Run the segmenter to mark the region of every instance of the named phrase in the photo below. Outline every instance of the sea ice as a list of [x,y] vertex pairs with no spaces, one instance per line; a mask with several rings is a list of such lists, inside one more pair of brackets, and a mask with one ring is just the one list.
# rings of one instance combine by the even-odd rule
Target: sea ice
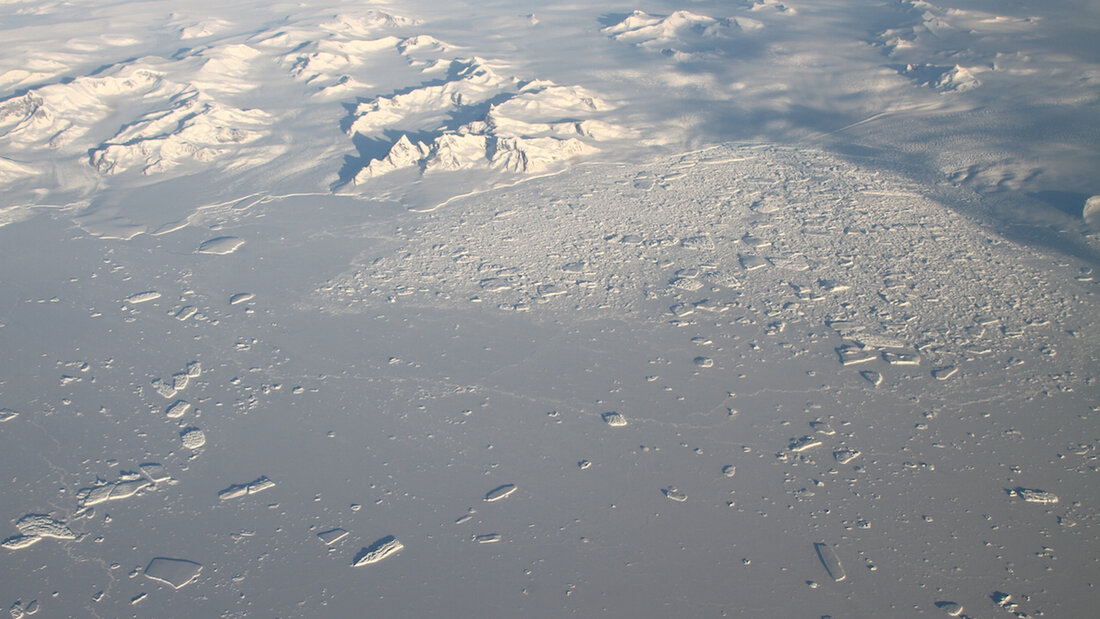
[[232,485],[218,492],[219,499],[226,500],[237,498],[258,493],[275,486],[274,482],[265,476],[261,476],[255,480],[247,483]]
[[485,495],[484,501],[489,502],[497,501],[509,496],[515,492],[516,488],[515,484],[504,484],[492,490]]
[[191,404],[183,400],[177,400],[166,409],[165,414],[167,418],[178,418],[183,416],[190,410]]
[[147,578],[168,584],[175,589],[180,589],[196,579],[204,566],[196,562],[188,560],[162,557],[158,557],[151,560],[145,569],[144,574]]
[[246,242],[242,239],[231,236],[223,236],[210,239],[200,244],[196,252],[203,254],[224,255],[234,253]]
[[347,536],[348,532],[341,528],[338,527],[318,533],[317,536],[324,544],[331,546]]
[[65,523],[43,514],[27,514],[17,521],[15,525],[19,532],[28,536],[47,537],[59,539],[75,539],[76,535]]
[[837,582],[845,580],[846,574],[844,569],[833,547],[825,543],[815,543],[814,546],[820,561],[831,578]]
[[851,449],[841,449],[833,452],[834,459],[841,464],[847,464],[862,454],[860,451]]
[[964,608],[962,605],[952,601],[939,601],[934,605],[949,616],[956,617],[962,615]]
[[662,493],[669,499],[676,502],[685,502],[687,498],[686,494],[673,486],[671,486],[662,490]]
[[1058,496],[1046,490],[1018,487],[1008,491],[1009,495],[1017,497],[1028,503],[1047,504],[1055,504],[1059,502]]
[[609,426],[614,427],[620,427],[628,425],[625,417],[619,413],[611,411],[613,412],[606,412],[602,414],[603,421]]
[[371,545],[362,549],[353,560],[351,566],[357,567],[376,563],[384,559],[397,553],[403,549],[404,545],[393,536],[389,535],[378,540]]
[[125,302],[132,304],[136,304],[143,303],[157,299],[161,297],[161,293],[153,290],[149,290],[132,294],[124,299]]
[[43,538],[37,535],[27,535],[21,534],[6,538],[0,545],[4,548],[11,550],[16,550],[28,547],[38,542]]
[[204,446],[206,442],[206,438],[204,433],[201,429],[193,427],[188,427],[180,432],[181,445],[188,449],[195,450]]
[[170,476],[162,464],[149,462],[147,463],[142,463],[139,467],[144,474],[154,483],[158,483],[169,480]]
[[810,435],[806,435],[801,437],[791,440],[788,446],[789,450],[796,453],[799,453],[822,445],[822,440]]

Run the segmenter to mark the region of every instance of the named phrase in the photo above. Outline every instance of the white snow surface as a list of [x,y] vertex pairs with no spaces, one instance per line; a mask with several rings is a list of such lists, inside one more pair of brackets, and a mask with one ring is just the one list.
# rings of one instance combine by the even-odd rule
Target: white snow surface
[[1100,536],[1100,364],[1100,108],[1100,7],[1085,1],[768,0],[606,3],[439,2],[277,2],[0,0],[0,334],[0,466],[4,470],[0,602],[13,616],[222,616],[685,617],[1090,616]]

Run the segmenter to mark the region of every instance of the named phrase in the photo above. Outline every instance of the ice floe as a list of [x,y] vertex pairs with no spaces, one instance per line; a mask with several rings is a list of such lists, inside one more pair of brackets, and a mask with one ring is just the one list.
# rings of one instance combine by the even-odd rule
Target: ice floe
[[602,416],[603,421],[609,426],[614,427],[621,427],[627,425],[627,420],[622,414],[613,411],[603,413]]
[[194,427],[189,427],[180,431],[180,442],[183,447],[190,450],[197,450],[204,446],[206,442],[206,438],[205,434],[201,429]]
[[218,496],[220,500],[226,500],[238,498],[247,495],[253,495],[273,487],[277,484],[266,476],[262,476],[250,482],[239,484],[234,484],[218,492]]
[[377,563],[400,552],[405,546],[393,536],[389,535],[378,540],[369,546],[362,549],[352,561],[352,567],[358,567]]
[[175,589],[179,589],[191,583],[198,577],[202,570],[202,564],[190,560],[162,557],[158,557],[151,560],[144,570],[144,574],[147,578],[170,585]]
[[830,577],[837,582],[845,580],[846,574],[841,562],[834,549],[830,544],[820,542],[813,544],[819,560]]
[[489,502],[494,502],[506,498],[515,492],[516,488],[515,484],[504,484],[488,492],[484,497],[484,501]]

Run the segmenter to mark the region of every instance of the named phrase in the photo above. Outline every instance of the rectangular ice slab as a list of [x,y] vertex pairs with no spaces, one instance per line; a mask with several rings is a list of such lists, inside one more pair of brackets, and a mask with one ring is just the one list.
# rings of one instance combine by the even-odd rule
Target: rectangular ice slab
[[348,535],[347,531],[341,528],[337,527],[317,534],[317,536],[325,545],[330,545],[334,544]]
[[189,560],[159,557],[153,559],[144,570],[144,574],[148,578],[169,584],[176,589],[182,588],[194,580],[201,573],[202,565]]

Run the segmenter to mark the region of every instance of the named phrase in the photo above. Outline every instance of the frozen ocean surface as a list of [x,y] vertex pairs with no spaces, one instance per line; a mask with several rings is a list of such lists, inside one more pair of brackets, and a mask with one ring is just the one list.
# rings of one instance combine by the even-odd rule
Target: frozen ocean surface
[[1087,2],[849,1],[639,2],[619,5],[405,2],[212,2],[0,1],[0,240],[1,466],[5,472],[0,605],[20,616],[228,616],[688,617],[1087,616],[1098,600],[1098,313],[1100,9]]

